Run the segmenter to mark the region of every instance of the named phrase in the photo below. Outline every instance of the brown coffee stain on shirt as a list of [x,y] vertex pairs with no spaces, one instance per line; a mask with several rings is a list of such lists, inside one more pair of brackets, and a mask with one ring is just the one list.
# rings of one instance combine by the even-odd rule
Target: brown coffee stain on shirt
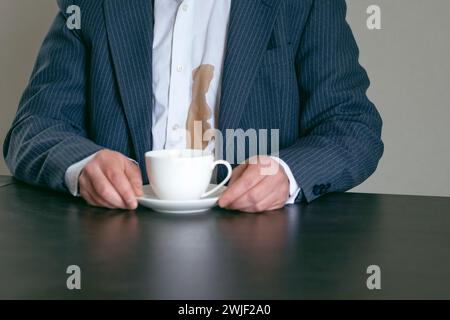
[[192,99],[191,105],[190,105],[186,124],[186,128],[188,133],[187,138],[187,148],[192,149],[205,149],[208,145],[209,141],[203,141],[204,132],[212,128],[208,121],[212,116],[211,110],[207,102],[206,95],[207,94],[214,75],[214,65],[203,64],[193,70]]

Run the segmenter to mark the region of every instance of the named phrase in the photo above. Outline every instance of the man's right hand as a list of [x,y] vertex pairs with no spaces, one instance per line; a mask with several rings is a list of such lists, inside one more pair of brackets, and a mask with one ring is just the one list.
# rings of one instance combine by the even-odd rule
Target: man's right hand
[[84,168],[79,178],[80,195],[91,205],[113,209],[124,209],[133,210],[137,208],[138,204],[136,197],[142,196],[142,176],[139,167],[122,154],[108,150],[101,150],[95,156]]

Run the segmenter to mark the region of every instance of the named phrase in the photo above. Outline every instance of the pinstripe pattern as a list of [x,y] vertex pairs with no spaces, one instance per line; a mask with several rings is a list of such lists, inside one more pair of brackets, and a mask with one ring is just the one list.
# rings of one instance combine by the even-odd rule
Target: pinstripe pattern
[[[346,8],[344,0],[233,0],[223,78],[219,123],[219,129],[280,129],[280,157],[289,165],[303,192],[302,197],[310,201],[327,192],[347,190],[365,180],[375,169],[383,151],[383,145],[380,138],[382,124],[378,113],[366,96],[369,81],[365,72],[358,63],[358,49],[345,19]],[[152,93],[151,55],[153,28],[152,0],[105,0],[101,1],[81,0],[59,0],[62,13],[68,5],[78,4],[82,11],[82,31],[68,31],[63,13],[57,16],[41,49],[29,84],[20,103],[16,118],[4,144],[4,155],[11,172],[18,178],[29,183],[64,191],[64,172],[71,165],[103,147],[119,151],[139,162],[145,179],[144,152],[152,148],[151,123]]]

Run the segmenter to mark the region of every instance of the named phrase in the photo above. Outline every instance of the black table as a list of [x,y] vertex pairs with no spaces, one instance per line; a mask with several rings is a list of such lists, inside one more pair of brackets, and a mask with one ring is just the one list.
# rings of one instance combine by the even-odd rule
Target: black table
[[14,182],[13,178],[12,178],[8,176],[0,176],[0,187],[2,187],[13,183]]
[[[244,214],[217,209],[202,215],[190,216],[178,216],[159,214],[142,208],[135,212],[111,211],[89,207],[81,199],[25,185],[4,176],[0,185],[0,298],[133,298],[156,299],[233,299],[368,298],[450,298],[450,198],[362,194],[330,194],[309,205],[295,205],[276,212],[260,214]],[[68,290],[66,286],[66,267],[77,264],[81,269],[81,290]],[[366,272],[369,265],[378,265],[381,269],[381,290],[367,290],[366,281],[369,276]]]

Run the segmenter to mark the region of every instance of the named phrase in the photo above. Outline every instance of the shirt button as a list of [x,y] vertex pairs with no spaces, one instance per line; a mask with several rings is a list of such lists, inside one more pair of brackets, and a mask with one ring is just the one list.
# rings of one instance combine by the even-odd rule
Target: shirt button
[[189,6],[187,5],[189,4],[183,4],[182,6],[182,10],[186,12],[187,11],[188,11]]
[[178,65],[176,69],[177,69],[178,72],[182,72],[184,68],[183,67],[182,65]]
[[177,124],[173,125],[172,129],[175,131],[179,130],[180,128],[181,127]]

